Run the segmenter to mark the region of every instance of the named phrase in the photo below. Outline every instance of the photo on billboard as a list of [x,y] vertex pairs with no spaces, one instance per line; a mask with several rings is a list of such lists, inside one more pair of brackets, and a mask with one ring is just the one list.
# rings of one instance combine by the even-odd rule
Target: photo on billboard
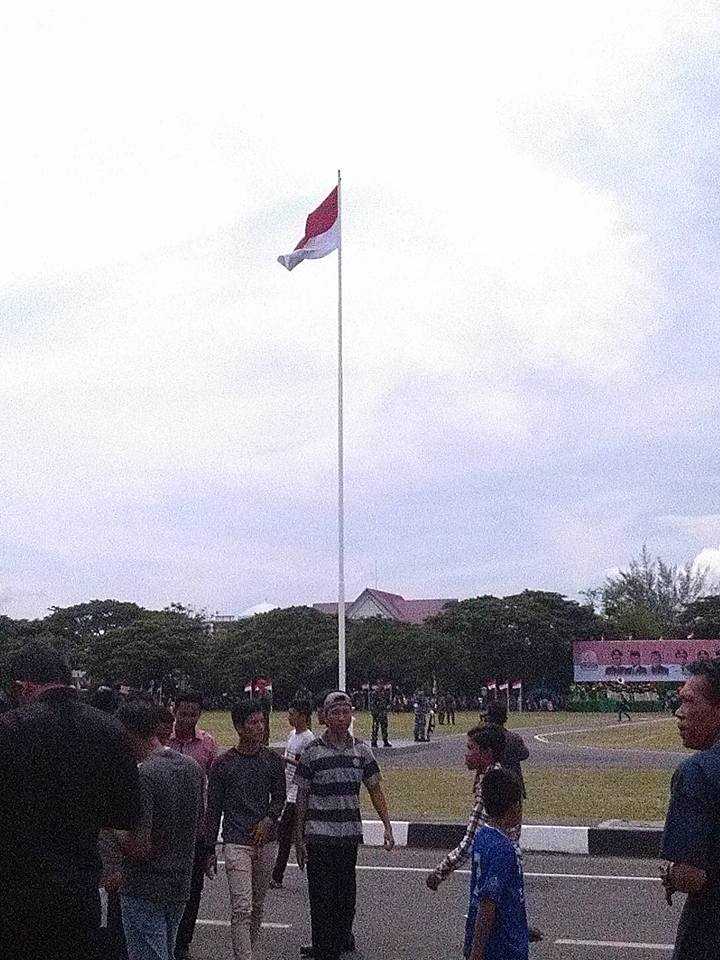
[[573,644],[574,678],[576,683],[596,683],[616,680],[631,683],[681,682],[687,678],[687,665],[697,659],[720,659],[720,640],[667,640],[577,641]]

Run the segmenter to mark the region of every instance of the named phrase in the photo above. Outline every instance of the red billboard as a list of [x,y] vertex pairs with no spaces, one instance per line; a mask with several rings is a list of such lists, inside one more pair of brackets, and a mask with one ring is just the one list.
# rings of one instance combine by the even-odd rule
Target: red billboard
[[668,640],[578,641],[573,644],[574,676],[575,682],[605,682],[614,680],[629,683],[682,682],[687,676],[687,664],[699,659],[720,659],[720,640]]

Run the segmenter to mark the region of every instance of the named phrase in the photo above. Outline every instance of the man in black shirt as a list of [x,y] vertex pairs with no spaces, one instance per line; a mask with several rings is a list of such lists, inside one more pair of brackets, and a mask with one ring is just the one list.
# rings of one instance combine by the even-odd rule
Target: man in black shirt
[[664,881],[668,901],[675,891],[686,893],[687,897],[679,924],[673,960],[709,960],[720,956],[720,783],[720,664],[716,661],[697,661],[687,666],[689,678],[679,692],[680,705],[676,713],[680,735],[684,745],[698,752],[680,764],[673,776],[670,801],[663,839],[662,854],[669,862]]
[[98,955],[99,915],[98,884],[101,868],[97,850],[100,827],[133,828],[140,818],[140,792],[136,764],[118,723],[81,701],[70,684],[70,669],[58,652],[44,643],[34,642],[21,649],[12,665],[16,698],[23,705],[0,716],[0,935],[1,960],[95,960]]

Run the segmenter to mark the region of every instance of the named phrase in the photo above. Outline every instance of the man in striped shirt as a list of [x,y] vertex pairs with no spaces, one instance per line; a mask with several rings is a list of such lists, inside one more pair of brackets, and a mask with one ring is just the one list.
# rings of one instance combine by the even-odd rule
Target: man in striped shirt
[[395,844],[378,765],[369,746],[349,735],[352,712],[351,700],[346,693],[337,690],[326,697],[323,706],[325,733],[303,749],[300,756],[295,779],[298,788],[296,814],[296,855],[301,870],[307,863],[312,935],[312,947],[301,949],[301,955],[319,960],[339,960],[340,954],[354,950],[352,930],[356,900],[356,864],[358,847],[363,838],[359,799],[361,783],[365,785],[375,808],[384,825],[384,847],[390,851]]

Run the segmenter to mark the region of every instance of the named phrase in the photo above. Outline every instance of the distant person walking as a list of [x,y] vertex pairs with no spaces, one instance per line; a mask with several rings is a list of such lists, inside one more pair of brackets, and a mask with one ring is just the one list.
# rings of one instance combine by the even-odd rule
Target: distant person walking
[[508,716],[506,704],[495,701],[489,704],[486,716],[488,724],[503,730],[505,737],[505,748],[500,761],[502,766],[514,773],[520,782],[523,797],[527,796],[521,767],[521,763],[530,757],[529,751],[522,737],[514,731],[505,729]]
[[207,853],[205,843],[205,809],[208,777],[213,764],[218,756],[218,745],[212,734],[198,727],[204,702],[200,693],[188,691],[179,695],[174,703],[174,731],[168,742],[170,748],[195,760],[203,771],[203,814],[199,827],[194,859],[190,894],[179,926],[175,954],[176,960],[185,960],[189,954],[189,949],[193,938],[203,890]]
[[303,750],[297,770],[296,852],[299,868],[307,867],[313,945],[301,948],[301,955],[319,960],[338,960],[341,954],[354,949],[355,943],[352,931],[356,905],[356,865],[358,848],[363,838],[359,798],[361,783],[367,788],[371,800],[384,826],[384,845],[389,851],[395,844],[378,765],[368,745],[352,737],[349,732],[352,715],[351,700],[345,692],[334,691],[325,698],[323,715],[326,731]]
[[173,960],[178,928],[191,892],[191,883],[198,830],[203,816],[204,773],[197,762],[166,746],[157,746],[156,733],[159,713],[153,704],[137,700],[120,705],[116,714],[132,741],[136,754],[143,793],[143,816],[136,830],[117,835],[124,856],[122,869],[123,879],[120,896],[123,925],[129,960]]
[[295,700],[291,705],[288,712],[288,721],[293,730],[288,738],[284,755],[286,787],[286,801],[278,825],[278,849],[270,886],[273,890],[282,888],[285,871],[295,834],[297,787],[295,783],[295,776],[299,760],[304,748],[316,738],[310,728],[312,709],[311,701]]
[[455,696],[451,694],[447,694],[445,698],[445,704],[446,720],[448,725],[455,725],[456,723],[455,713],[456,707],[456,700]]
[[141,793],[135,758],[117,721],[81,702],[71,684],[70,668],[60,654],[45,643],[33,642],[22,648],[10,664],[15,696],[22,706],[0,715],[0,957],[4,960],[98,960],[100,922],[98,834],[102,827],[135,828],[141,816]]
[[626,717],[628,722],[631,722],[631,716],[629,710],[630,698],[627,692],[623,689],[621,689],[618,696],[617,703],[617,715],[618,723],[622,723],[623,716]]
[[212,766],[209,780],[207,822],[207,875],[215,875],[217,867],[215,848],[222,818],[223,826],[222,839],[231,909],[231,936],[235,960],[252,960],[254,947],[261,928],[264,904],[277,854],[277,822],[282,813],[286,797],[284,764],[280,757],[264,745],[265,721],[261,706],[256,700],[242,700],[232,707],[231,716],[238,738],[238,744],[221,756]]
[[669,862],[664,880],[666,895],[669,902],[676,891],[687,894],[678,928],[673,960],[707,960],[720,957],[720,799],[720,663],[716,661],[698,661],[687,666],[688,678],[679,692],[680,704],[676,714],[680,736],[685,746],[698,752],[682,762],[673,775],[670,800],[662,843],[662,854]]

